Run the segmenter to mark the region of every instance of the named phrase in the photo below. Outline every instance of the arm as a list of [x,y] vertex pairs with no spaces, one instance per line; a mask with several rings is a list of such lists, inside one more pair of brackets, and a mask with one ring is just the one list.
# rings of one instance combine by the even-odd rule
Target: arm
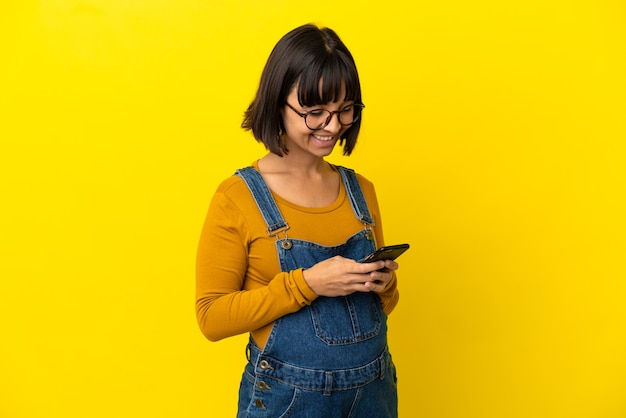
[[250,221],[242,211],[241,204],[237,205],[226,194],[224,188],[220,188],[212,200],[200,238],[197,255],[196,270],[196,311],[198,323],[203,334],[212,341],[254,330],[266,325],[287,314],[298,310],[302,307],[311,303],[316,297],[306,284],[301,269],[283,273],[276,270],[275,274],[259,271],[251,271],[249,264],[250,248],[254,237],[249,225]]

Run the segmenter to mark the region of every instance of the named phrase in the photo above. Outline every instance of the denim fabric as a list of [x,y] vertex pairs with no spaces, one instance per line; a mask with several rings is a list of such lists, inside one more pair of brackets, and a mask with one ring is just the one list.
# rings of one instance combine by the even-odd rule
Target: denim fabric
[[[386,319],[377,293],[358,293],[343,297],[319,297],[311,305],[277,320],[262,351],[251,338],[247,348],[249,361],[242,377],[239,395],[238,418],[269,417],[300,417],[323,418],[343,417],[374,418],[397,418],[397,394],[395,369],[387,348],[386,331]],[[336,255],[359,260],[376,249],[369,226],[373,222],[354,172],[339,167],[355,216],[365,224],[365,228],[347,239],[342,245],[324,246],[313,242],[289,238],[277,238],[276,245],[282,271],[306,268]],[[260,174],[252,167],[236,172],[246,181],[268,225],[268,234],[273,235],[288,227]]]
[[[239,390],[238,418],[264,417],[281,418],[291,417],[298,418],[397,418],[397,381],[395,367],[387,350],[371,362],[359,368],[329,371],[305,369],[287,364],[264,354],[252,339],[249,345],[249,361],[245,368]],[[296,343],[305,344],[300,339]]]
[[355,174],[353,170],[342,167],[338,167],[352,206],[358,219],[368,224],[374,225],[374,222],[370,215],[366,202]]
[[273,235],[277,231],[288,227],[283,218],[267,185],[258,171],[252,167],[247,167],[236,171],[236,174],[243,178],[255,200],[268,227],[268,234]]

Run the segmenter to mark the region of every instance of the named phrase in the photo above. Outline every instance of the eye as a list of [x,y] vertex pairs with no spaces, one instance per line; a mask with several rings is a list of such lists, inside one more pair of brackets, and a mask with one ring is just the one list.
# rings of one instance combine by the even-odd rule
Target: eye
[[316,117],[316,116],[320,116],[324,114],[325,110],[321,109],[315,109],[308,112],[306,113],[309,115]]
[[340,113],[348,112],[352,112],[354,109],[354,105],[349,105],[340,110]]

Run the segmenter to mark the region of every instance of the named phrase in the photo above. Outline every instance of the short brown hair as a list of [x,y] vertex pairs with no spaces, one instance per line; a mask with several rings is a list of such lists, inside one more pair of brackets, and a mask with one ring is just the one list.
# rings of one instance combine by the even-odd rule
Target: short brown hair
[[[242,129],[251,130],[256,140],[264,144],[269,151],[281,156],[289,152],[281,139],[283,128],[281,111],[292,88],[297,84],[299,105],[312,106],[325,104],[333,101],[347,100],[362,104],[360,81],[354,60],[350,52],[333,30],[309,24],[297,28],[284,35],[275,46],[268,59],[264,68],[256,96],[244,114]],[[346,130],[340,139],[344,155],[350,155],[356,144],[361,122],[361,117]],[[345,88],[345,98],[339,97],[343,85]],[[321,90],[319,81],[323,81]]]

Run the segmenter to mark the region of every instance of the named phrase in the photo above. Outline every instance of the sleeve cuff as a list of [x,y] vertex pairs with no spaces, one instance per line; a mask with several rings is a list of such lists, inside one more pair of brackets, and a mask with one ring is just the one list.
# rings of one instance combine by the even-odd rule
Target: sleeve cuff
[[306,282],[303,275],[303,269],[302,268],[292,271],[292,275],[293,279],[292,284],[292,291],[298,303],[302,306],[310,305],[318,296],[310,288]]

